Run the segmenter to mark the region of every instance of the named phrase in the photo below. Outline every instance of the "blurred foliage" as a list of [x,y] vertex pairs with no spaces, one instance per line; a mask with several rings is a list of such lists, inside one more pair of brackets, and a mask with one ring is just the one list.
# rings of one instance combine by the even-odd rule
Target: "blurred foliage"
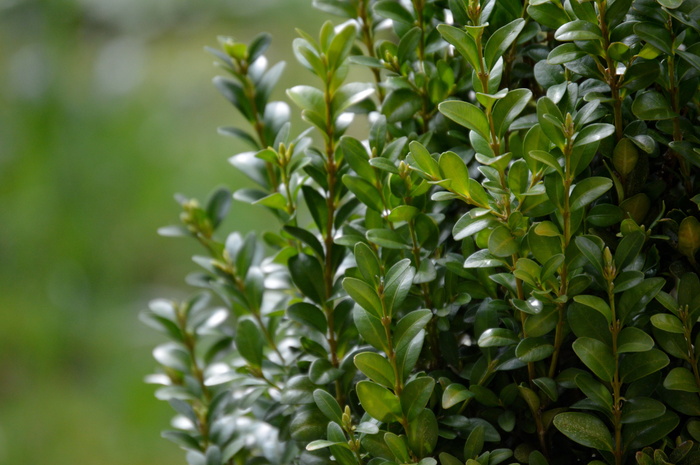
[[[218,96],[210,81],[216,72],[202,46],[215,44],[219,33],[248,39],[261,29],[274,31],[273,59],[290,55],[293,24],[321,22],[294,4],[307,4],[306,0],[281,0],[188,2],[179,0],[4,0],[0,2],[0,372],[0,464],[26,463],[127,465],[178,463],[183,459],[157,433],[168,415],[166,407],[152,401],[152,387],[143,385],[141,377],[152,369],[150,332],[137,321],[136,314],[150,298],[180,283],[192,250],[156,236],[157,227],[167,222],[178,208],[169,193],[184,189],[184,194],[203,196],[213,183],[238,187],[247,183],[225,160],[240,149],[239,142],[212,134],[222,124],[237,124],[237,114]],[[261,229],[270,218],[251,216],[252,207],[236,204],[232,221],[239,230]],[[292,85],[297,65],[290,63],[285,87]]]

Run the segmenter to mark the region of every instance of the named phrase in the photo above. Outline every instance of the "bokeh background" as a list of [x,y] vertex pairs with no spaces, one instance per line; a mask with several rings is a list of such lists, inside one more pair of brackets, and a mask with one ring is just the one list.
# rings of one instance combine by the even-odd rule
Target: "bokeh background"
[[[187,291],[183,276],[195,267],[189,257],[200,250],[190,241],[157,237],[157,227],[176,222],[180,208],[172,198],[175,192],[202,199],[217,185],[239,186],[245,182],[226,159],[244,148],[237,141],[217,135],[215,127],[242,123],[232,106],[217,93],[210,81],[218,72],[203,46],[217,46],[217,35],[228,35],[247,42],[262,30],[273,34],[270,61],[286,60],[288,66],[276,99],[285,99],[283,89],[310,78],[295,62],[291,49],[295,25],[315,35],[326,15],[313,10],[309,0],[0,0],[0,464],[95,465],[152,465],[185,463],[182,451],[159,436],[171,417],[170,407],[153,397],[154,387],[143,383],[143,377],[155,368],[150,351],[161,339],[136,318],[149,300],[156,297],[182,297]],[[238,202],[224,227],[243,231],[267,228],[273,220]]]

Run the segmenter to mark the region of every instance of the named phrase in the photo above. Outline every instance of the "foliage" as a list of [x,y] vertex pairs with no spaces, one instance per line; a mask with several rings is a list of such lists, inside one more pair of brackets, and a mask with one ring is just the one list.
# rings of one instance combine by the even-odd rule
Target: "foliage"
[[[252,131],[228,127],[222,131],[249,142],[252,150],[232,157],[230,162],[258,185],[233,192],[234,199],[260,205],[278,218],[280,230],[259,235],[217,234],[217,227],[230,208],[230,192],[217,189],[205,204],[181,198],[183,226],[163,228],[163,234],[193,236],[210,255],[194,259],[204,270],[189,277],[188,283],[206,290],[182,303],[157,300],[143,318],[172,339],[153,352],[162,369],[157,397],[168,400],[177,412],[174,429],[163,434],[186,449],[189,464],[442,464],[696,463],[700,436],[700,379],[696,322],[700,313],[700,283],[695,255],[700,245],[697,178],[700,156],[698,110],[700,3],[688,0],[502,1],[409,1],[315,0],[316,7],[345,19],[341,25],[324,24],[317,38],[300,30],[292,48],[297,59],[316,77],[315,84],[292,87],[287,94],[311,128],[295,136],[290,125],[290,106],[269,98],[284,65],[268,66],[263,54],[271,39],[263,33],[247,45],[224,37],[216,54],[228,76],[214,79],[217,87],[250,123]],[[366,115],[370,126],[363,141],[349,134],[354,118]],[[348,82],[349,67],[368,67],[375,82]]]

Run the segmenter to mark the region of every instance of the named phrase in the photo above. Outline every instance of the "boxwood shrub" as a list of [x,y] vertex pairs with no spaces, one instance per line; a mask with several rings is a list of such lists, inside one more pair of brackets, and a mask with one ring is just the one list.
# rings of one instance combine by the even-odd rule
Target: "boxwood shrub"
[[[245,43],[223,37],[214,53],[222,74],[213,83],[249,125],[223,128],[219,132],[242,140],[250,150],[230,157],[231,164],[250,178],[254,187],[215,190],[205,202],[179,196],[181,225],[162,228],[163,236],[187,236],[201,243],[203,251],[186,283],[201,290],[185,301],[155,300],[141,317],[170,339],[155,349],[157,398],[169,401],[177,414],[164,436],[184,448],[189,465],[338,464],[344,465],[649,464],[700,463],[700,340],[700,284],[696,254],[700,246],[698,171],[700,164],[700,0],[314,0],[314,6],[340,19],[325,23],[319,32],[300,30],[289,51],[308,71],[308,84],[287,88],[285,101],[270,100],[285,65],[264,58],[272,37],[264,33]],[[219,230],[234,201],[256,204],[279,223],[273,231],[247,234]]]

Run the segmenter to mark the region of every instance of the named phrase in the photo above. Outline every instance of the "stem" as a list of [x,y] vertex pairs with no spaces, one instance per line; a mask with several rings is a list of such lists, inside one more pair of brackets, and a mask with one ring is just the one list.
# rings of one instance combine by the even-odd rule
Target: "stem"
[[620,80],[617,76],[617,69],[614,61],[607,51],[610,45],[610,33],[605,19],[606,7],[606,0],[597,0],[596,3],[598,7],[598,20],[601,30],[603,38],[603,47],[605,55],[607,69],[605,71],[604,75],[611,91],[613,102],[614,123],[616,131],[616,138],[619,142],[623,137],[624,125],[622,117],[622,100],[620,97]]
[[[253,126],[260,143],[260,147],[263,149],[269,146],[264,130],[264,122],[260,119],[260,115],[256,100],[256,89],[254,84],[248,76],[248,65],[240,65],[241,73],[245,78],[243,82],[244,84],[244,91],[246,96],[250,102],[253,116]],[[278,191],[278,180],[272,163],[266,161],[265,164],[268,177],[271,185],[270,186],[273,193]]]
[[[669,91],[671,98],[672,109],[676,115],[673,119],[673,136],[674,142],[679,142],[683,140],[683,136],[680,125],[680,113],[679,90],[676,80],[675,65],[674,55],[669,55],[667,59],[669,74],[669,80],[670,86]],[[679,164],[680,171],[687,194],[692,192],[692,182],[690,179],[690,168],[685,158],[680,153],[673,151],[674,154]],[[675,38],[671,28],[672,38]]]
[[[562,249],[564,254],[570,243],[571,237],[570,189],[573,182],[573,175],[571,171],[571,156],[573,149],[573,122],[566,128],[567,144],[564,151],[565,163],[564,171],[565,177],[564,181],[562,218],[563,226],[563,240]],[[565,315],[565,303],[558,303],[557,309],[558,313],[558,320],[555,332],[554,350],[551,361],[549,371],[549,377],[554,379],[558,363],[559,354],[564,341]],[[568,288],[568,266],[564,261],[560,274],[560,288],[558,294],[559,297],[566,295]],[[567,114],[567,122],[571,119],[569,114]]]
[[[368,56],[376,58],[376,54],[374,48],[374,41],[372,29],[367,11],[367,2],[364,0],[359,0],[357,12],[358,17],[361,21],[361,30],[363,43],[367,49]],[[379,85],[382,81],[379,69],[372,67],[371,69],[376,85],[378,95],[379,103],[383,102],[385,96],[385,92],[383,87]]]
[[[440,355],[439,340],[434,316],[427,326],[428,337],[427,338],[429,350],[433,360],[430,364],[434,366],[441,359]],[[420,248],[415,230],[414,220],[413,219],[408,222],[409,231],[412,243],[412,252],[416,269],[420,269],[421,263],[420,252]],[[430,294],[428,283],[421,283],[420,286],[424,301],[426,307],[432,311],[434,306]]]
[[695,352],[695,348],[692,339],[692,329],[693,323],[690,317],[687,304],[684,308],[679,309],[679,315],[683,324],[684,332],[683,334],[688,348],[687,351],[688,361],[691,367],[695,380],[697,386],[700,387],[700,372],[698,368],[698,361]]
[[613,281],[617,273],[614,268],[614,265],[611,265],[606,277],[608,284],[608,298],[612,316],[611,332],[612,336],[612,349],[615,361],[615,369],[612,383],[613,391],[613,418],[615,434],[615,449],[613,452],[615,459],[615,465],[622,465],[623,461],[622,434],[622,424],[621,420],[622,414],[622,406],[623,400],[620,392],[622,383],[620,379],[619,371],[618,337],[622,327],[621,322],[617,319],[616,314],[614,292],[614,285]]

